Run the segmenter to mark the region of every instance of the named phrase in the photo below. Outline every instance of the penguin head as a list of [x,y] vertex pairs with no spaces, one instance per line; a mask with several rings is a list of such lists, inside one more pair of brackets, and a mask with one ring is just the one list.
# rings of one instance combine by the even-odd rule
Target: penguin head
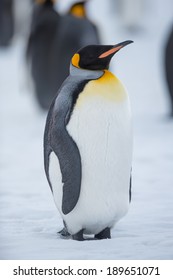
[[73,16],[82,18],[86,17],[86,14],[85,5],[87,1],[85,0],[86,1],[81,1],[74,4],[70,7],[69,14],[73,15]]
[[81,49],[76,53],[74,55],[72,58],[71,62],[73,66],[81,69],[94,70],[104,70],[109,68],[109,64],[111,59],[114,55],[116,53],[122,48],[127,45],[134,42],[133,41],[129,40],[128,40],[115,45],[90,45],[85,47]]

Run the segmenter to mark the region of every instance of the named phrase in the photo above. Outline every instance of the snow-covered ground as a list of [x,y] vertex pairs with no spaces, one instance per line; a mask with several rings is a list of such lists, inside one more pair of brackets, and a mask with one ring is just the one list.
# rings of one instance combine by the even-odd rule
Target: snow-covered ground
[[[23,64],[22,59],[25,43],[17,38],[9,49],[0,50],[0,124],[1,128],[0,149],[0,216],[1,220],[0,241],[0,259],[173,259],[173,120],[166,118],[169,108],[169,102],[164,81],[162,59],[163,47],[171,19],[171,0],[158,1],[153,0],[151,9],[145,13],[141,30],[136,33],[130,33],[121,28],[116,21],[108,8],[104,10],[101,5],[105,1],[100,1],[100,13],[96,15],[96,20],[102,26],[104,43],[116,43],[131,38],[135,43],[121,50],[112,61],[112,69],[123,82],[128,89],[132,105],[134,124],[134,145],[132,199],[130,210],[126,216],[117,224],[113,231],[111,240],[77,242],[77,241],[59,239],[56,233],[62,226],[62,222],[56,209],[43,169],[42,141],[46,115],[38,110],[33,95],[24,87],[23,78]],[[105,24],[103,24],[102,16],[105,11]],[[93,8],[98,3],[93,0]]]

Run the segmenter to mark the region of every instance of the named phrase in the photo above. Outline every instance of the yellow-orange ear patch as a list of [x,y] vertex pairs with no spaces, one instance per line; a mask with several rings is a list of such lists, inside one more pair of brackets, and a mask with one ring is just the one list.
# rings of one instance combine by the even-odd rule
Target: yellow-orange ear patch
[[70,13],[75,16],[78,17],[82,17],[82,18],[86,16],[85,10],[83,5],[77,4],[79,5],[74,5],[76,6],[72,7]]
[[78,68],[79,68],[79,64],[80,56],[77,52],[72,58],[71,63],[72,61],[72,65]]

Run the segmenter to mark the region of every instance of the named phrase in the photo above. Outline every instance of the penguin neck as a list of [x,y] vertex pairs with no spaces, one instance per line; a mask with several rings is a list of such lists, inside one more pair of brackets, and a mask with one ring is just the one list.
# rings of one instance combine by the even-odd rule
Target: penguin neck
[[104,71],[100,70],[94,71],[96,70],[90,70],[78,68],[74,66],[71,63],[70,66],[70,75],[73,76],[78,76],[82,77],[86,79],[97,79],[103,76],[104,75]]

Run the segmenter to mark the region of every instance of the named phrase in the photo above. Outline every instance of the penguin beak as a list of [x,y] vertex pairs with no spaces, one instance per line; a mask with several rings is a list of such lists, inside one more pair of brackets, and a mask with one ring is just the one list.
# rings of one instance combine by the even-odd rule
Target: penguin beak
[[101,58],[105,58],[111,55],[112,55],[112,56],[122,48],[129,44],[133,43],[133,41],[129,40],[122,42],[111,47],[110,50],[107,51],[103,53],[98,57]]

